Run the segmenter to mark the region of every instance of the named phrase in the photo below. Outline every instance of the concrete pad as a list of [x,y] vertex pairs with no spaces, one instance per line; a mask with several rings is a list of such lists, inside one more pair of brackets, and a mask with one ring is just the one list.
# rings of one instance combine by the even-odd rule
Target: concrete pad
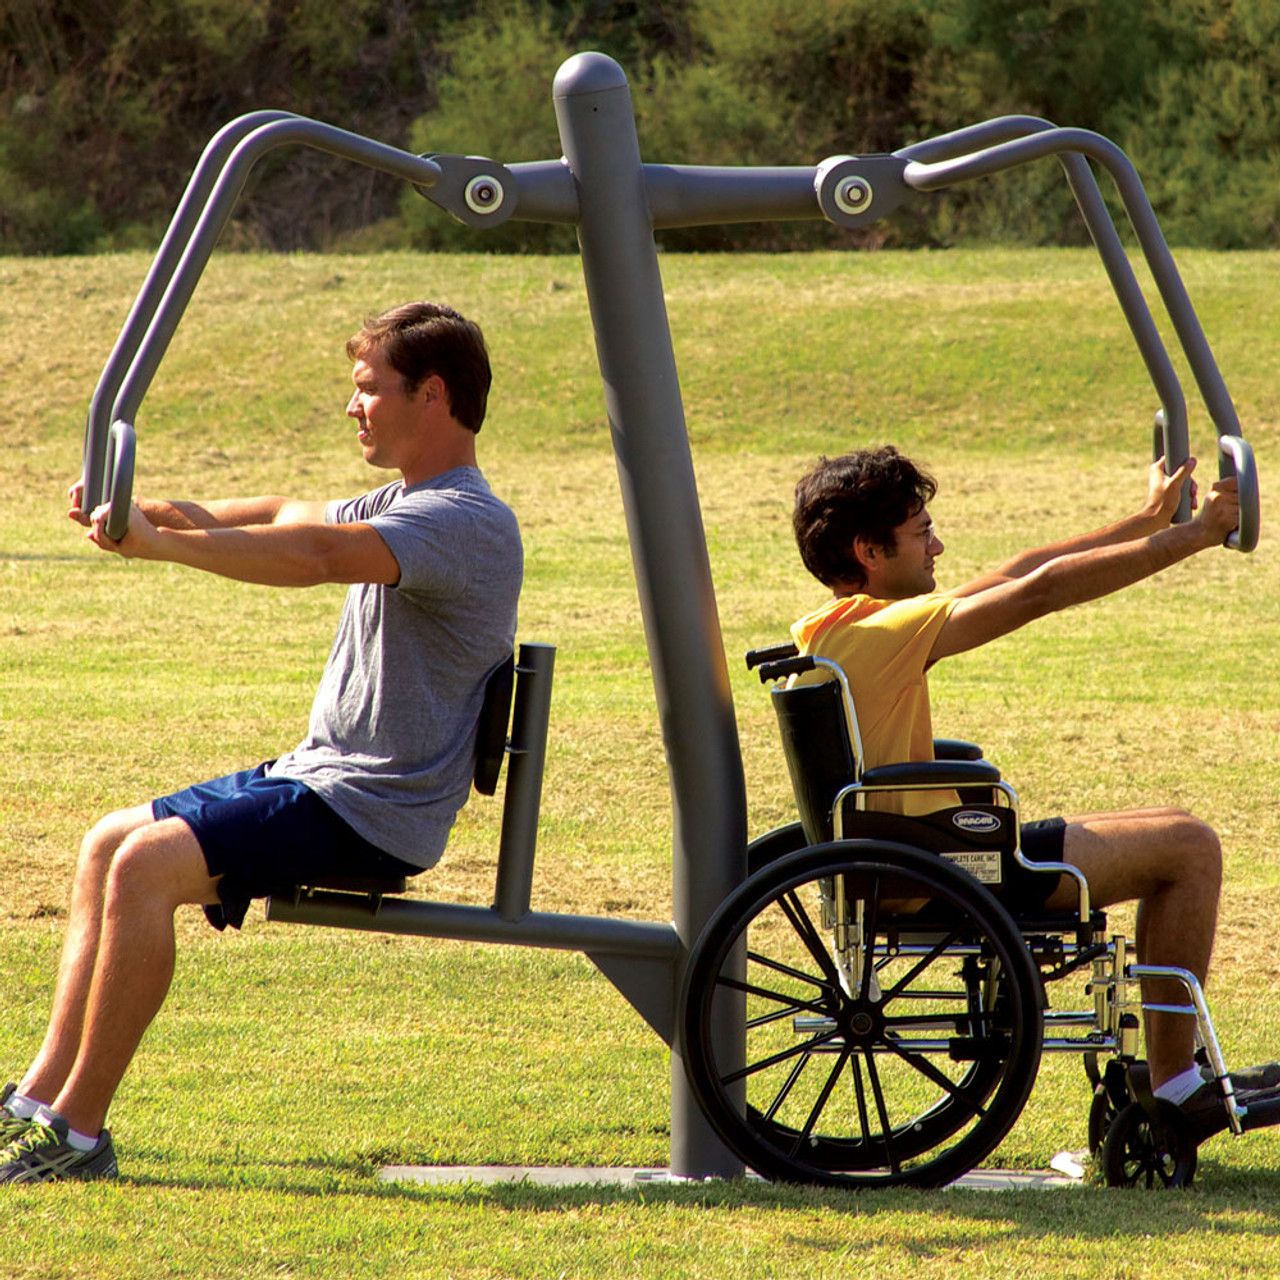
[[[388,1182],[411,1182],[424,1185],[479,1185],[522,1184],[552,1187],[587,1186],[611,1186],[634,1187],[684,1184],[695,1180],[675,1177],[668,1170],[659,1168],[547,1167],[512,1166],[420,1166],[398,1165],[379,1169],[378,1179]],[[950,1185],[956,1188],[988,1190],[1039,1189],[1082,1185],[1079,1178],[1050,1170],[1041,1171],[981,1170],[971,1172]]]

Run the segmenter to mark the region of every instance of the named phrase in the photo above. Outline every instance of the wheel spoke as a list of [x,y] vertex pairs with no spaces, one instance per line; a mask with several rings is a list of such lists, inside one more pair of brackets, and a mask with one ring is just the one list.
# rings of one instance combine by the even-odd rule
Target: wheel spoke
[[909,985],[922,973],[944,955],[953,944],[958,936],[957,930],[942,939],[925,955],[889,990],[883,993],[883,999],[886,1004],[891,1000],[898,998]]
[[859,998],[864,1002],[869,998],[871,978],[874,971],[874,945],[879,919],[879,897],[880,879],[877,875],[868,898],[868,908],[864,919],[861,946],[863,959]]
[[869,1142],[870,1124],[867,1110],[865,1089],[862,1077],[862,1068],[856,1056],[851,1062],[851,1073],[853,1077],[860,1129],[864,1142]]
[[889,1118],[882,1085],[874,1057],[870,1050],[865,1050],[864,1055],[877,1113],[881,1126],[881,1134],[886,1158],[894,1175],[901,1173],[901,1164],[893,1145],[891,1124]]
[[772,1121],[782,1105],[799,1079],[801,1074],[812,1059],[810,1054],[805,1054],[798,1061],[764,1115],[766,1120]]
[[803,971],[781,961],[754,951],[748,950],[748,961],[756,963],[784,975],[829,992],[831,988],[830,982]]
[[813,924],[805,908],[793,890],[779,897],[777,904],[812,957],[821,969],[832,987],[839,987],[839,976],[834,963],[825,946],[820,934]]
[[791,1153],[792,1159],[796,1156],[809,1138],[812,1131],[827,1103],[839,1077],[849,1059],[849,1051],[846,1049],[841,1051],[840,1057],[825,1081],[803,1127],[797,1135]]
[[900,1060],[945,1092],[950,1098],[969,1111],[972,1116],[985,1116],[985,1110],[980,1103],[975,1103],[967,1094],[962,1087],[948,1077],[931,1062],[919,1054],[912,1054],[900,1049],[893,1044],[892,1040],[885,1040],[888,1046]]
[[788,1012],[796,1012],[825,1013],[829,1011],[829,1004],[799,1000],[792,996],[727,976],[721,975],[717,980],[717,986],[749,995],[784,1006],[783,1017]]
[[792,1003],[769,1013],[759,1014],[747,1020],[746,1025],[748,1030],[758,1029],[790,1017],[803,1013],[811,1013],[820,1014],[826,1011],[814,1005]]
[[815,1036],[801,1044],[793,1045],[786,1049],[753,1063],[749,1063],[741,1070],[720,1076],[721,1083],[728,1085],[790,1060],[798,1055],[809,1054],[815,1049],[836,1039],[839,1033],[834,1030],[823,1034]]

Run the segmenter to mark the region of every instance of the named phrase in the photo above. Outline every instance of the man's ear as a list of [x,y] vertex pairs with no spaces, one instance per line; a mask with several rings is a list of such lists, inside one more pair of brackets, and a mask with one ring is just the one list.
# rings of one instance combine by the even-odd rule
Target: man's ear
[[425,404],[439,399],[443,404],[448,405],[448,391],[443,379],[437,374],[433,374],[425,378],[419,386],[416,393],[417,397]]
[[884,557],[884,551],[870,539],[862,536],[855,536],[853,543],[853,554],[862,567],[865,573],[874,569]]

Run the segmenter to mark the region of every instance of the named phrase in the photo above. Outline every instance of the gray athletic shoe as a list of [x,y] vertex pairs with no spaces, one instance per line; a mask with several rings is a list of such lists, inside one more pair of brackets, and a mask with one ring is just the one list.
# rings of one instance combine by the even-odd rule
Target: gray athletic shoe
[[15,1083],[7,1083],[0,1092],[0,1149],[5,1147],[25,1134],[30,1125],[30,1120],[20,1119],[9,1110],[8,1104],[10,1099],[17,1091]]
[[118,1177],[117,1161],[109,1131],[103,1130],[95,1147],[86,1153],[73,1148],[67,1140],[68,1123],[59,1117],[38,1117],[30,1123],[25,1134],[0,1151],[0,1183],[17,1183],[62,1180],[89,1180]]

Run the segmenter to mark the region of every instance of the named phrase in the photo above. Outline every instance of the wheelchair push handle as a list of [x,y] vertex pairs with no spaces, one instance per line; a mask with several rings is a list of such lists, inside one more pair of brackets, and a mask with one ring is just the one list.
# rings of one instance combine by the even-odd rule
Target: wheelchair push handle
[[1235,477],[1238,484],[1239,508],[1239,523],[1237,529],[1226,538],[1224,546],[1247,554],[1256,548],[1260,529],[1260,500],[1256,464],[1251,445],[1240,436],[1225,434],[1218,439],[1220,477]]
[[790,676],[815,670],[820,663],[811,655],[789,657],[762,663],[757,670],[762,683],[780,680]]
[[799,651],[796,645],[790,641],[751,650],[745,654],[745,662],[748,669],[753,669],[764,663],[769,663],[797,656]]
[[116,420],[110,427],[103,490],[104,498],[111,508],[105,524],[105,534],[114,541],[121,540],[128,528],[135,464],[136,438],[133,426],[122,420]]

